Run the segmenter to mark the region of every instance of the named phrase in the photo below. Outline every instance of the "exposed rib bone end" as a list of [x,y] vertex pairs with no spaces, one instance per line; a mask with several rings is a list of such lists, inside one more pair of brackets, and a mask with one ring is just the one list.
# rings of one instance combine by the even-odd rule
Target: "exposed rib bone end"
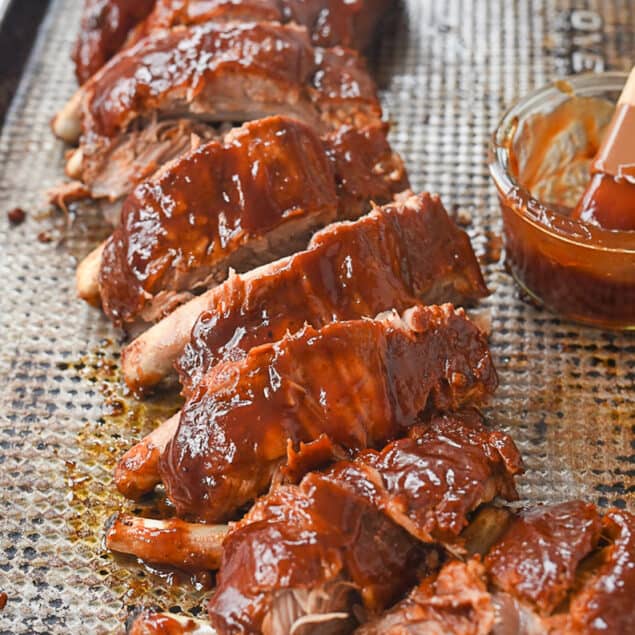
[[152,387],[173,372],[174,361],[182,352],[187,342],[196,319],[203,311],[213,305],[218,293],[215,288],[182,305],[142,334],[122,351],[122,373],[127,385],[133,392],[138,394]]
[[51,123],[52,130],[56,136],[70,144],[74,144],[78,142],[81,132],[81,108],[83,97],[83,90],[79,89],[75,94],[66,104],[53,119]]
[[159,449],[142,441],[126,452],[117,465],[114,477],[116,486],[121,494],[130,499],[137,500],[154,489],[160,482],[160,477],[158,471],[158,464],[161,453]]
[[159,459],[167,444],[174,435],[179,423],[180,413],[176,413],[173,417],[167,420],[123,455],[118,464],[115,471],[115,482],[119,491],[128,498],[135,500],[152,491],[156,485],[161,482],[159,471]]
[[94,250],[79,264],[76,274],[76,285],[78,296],[90,304],[96,307],[100,307],[101,303],[101,298],[99,286],[99,274],[105,242],[103,243]]
[[228,530],[227,525],[209,525],[188,523],[176,518],[163,520],[151,519],[122,514],[117,514],[108,521],[106,528],[105,544],[110,550],[131,555],[151,563],[170,566],[189,571],[203,571],[216,570],[220,566],[222,554],[222,544]]
[[77,148],[69,153],[65,167],[66,175],[73,179],[81,180],[83,163],[83,152],[81,148]]
[[145,611],[135,616],[128,624],[126,631],[128,635],[217,635],[216,630],[209,624],[197,619],[166,613],[153,613]]

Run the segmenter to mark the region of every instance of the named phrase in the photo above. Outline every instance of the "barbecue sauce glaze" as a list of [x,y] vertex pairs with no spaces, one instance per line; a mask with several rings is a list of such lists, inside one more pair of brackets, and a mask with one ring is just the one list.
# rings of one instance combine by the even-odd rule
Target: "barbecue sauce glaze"
[[[583,209],[573,214],[591,177],[591,164],[598,151],[613,111],[610,102],[597,98],[571,97],[551,112],[532,115],[507,137],[507,148],[510,158],[509,173],[520,186],[505,192],[499,189],[505,232],[506,264],[524,289],[554,312],[569,318],[604,327],[627,328],[635,325],[635,233],[598,227],[602,215],[609,219],[620,209],[633,209],[635,186],[610,185],[610,207],[604,212]],[[605,201],[606,178],[599,193],[601,201]],[[593,223],[583,223],[578,220],[591,220],[586,213],[597,217]],[[630,214],[620,211],[621,218],[631,218]]]
[[288,452],[326,436],[335,447],[350,451],[380,446],[414,423],[418,414],[428,406],[445,410],[483,401],[496,388],[497,380],[485,337],[459,310],[448,306],[416,307],[406,312],[403,319],[367,320],[332,323],[319,330],[308,327],[275,343],[258,346],[239,362],[225,362],[213,367],[196,388],[184,408],[177,432],[161,457],[160,471],[170,499],[175,503],[178,514],[213,522],[230,516],[268,487],[277,469],[285,464]]
[[297,332],[308,322],[317,329],[335,320],[347,320],[374,315],[392,308],[402,311],[419,301],[431,304],[446,300],[459,304],[471,303],[486,295],[487,291],[467,235],[451,221],[438,198],[424,194],[404,205],[385,206],[353,224],[342,224],[322,230],[312,240],[307,251],[297,254],[279,266],[274,266],[254,282],[233,276],[225,285],[226,291],[213,308],[199,316],[178,366],[185,394],[189,394],[210,368],[224,359],[239,360],[254,346],[280,339],[288,332]]

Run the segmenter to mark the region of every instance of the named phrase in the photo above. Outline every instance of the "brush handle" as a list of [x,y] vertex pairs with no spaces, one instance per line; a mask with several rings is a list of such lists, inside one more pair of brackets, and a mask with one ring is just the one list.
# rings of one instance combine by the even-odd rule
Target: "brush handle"
[[618,101],[618,106],[624,104],[635,106],[635,67],[633,67]]
[[635,184],[635,68],[633,68],[622,92],[614,115],[610,123],[600,148],[591,167],[592,173],[601,173],[610,175],[619,179],[625,179]]

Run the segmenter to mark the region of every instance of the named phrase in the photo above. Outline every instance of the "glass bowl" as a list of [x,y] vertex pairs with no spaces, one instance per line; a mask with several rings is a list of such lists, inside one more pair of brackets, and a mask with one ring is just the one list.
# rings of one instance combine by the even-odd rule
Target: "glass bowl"
[[538,303],[559,316],[585,324],[612,329],[635,329],[635,232],[608,230],[571,219],[568,215],[580,196],[589,177],[588,168],[627,77],[626,73],[611,72],[572,76],[529,94],[507,111],[493,136],[489,154],[490,171],[498,192],[502,211],[506,265],[521,288]]

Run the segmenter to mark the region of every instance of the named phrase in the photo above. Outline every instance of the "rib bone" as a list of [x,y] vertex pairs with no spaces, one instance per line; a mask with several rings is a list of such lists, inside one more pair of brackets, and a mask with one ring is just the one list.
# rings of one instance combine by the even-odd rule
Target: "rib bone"
[[[240,275],[230,275],[226,282],[184,305],[147,331],[123,350],[122,367],[124,378],[131,389],[138,392],[157,383],[170,372],[176,359],[190,342],[180,364],[181,378],[190,386],[210,366],[218,362],[220,351],[227,349],[234,333],[242,332],[240,346],[242,350],[282,337],[287,330],[298,330],[306,321],[317,328],[335,319],[344,320],[373,315],[389,308],[404,309],[416,301],[471,303],[487,294],[476,259],[466,235],[453,224],[437,197],[422,194],[377,209],[353,223],[333,224],[315,235],[307,250]],[[262,319],[263,311],[269,316],[266,325]]]
[[99,307],[101,303],[98,278],[100,269],[103,251],[106,243],[104,241],[88,255],[79,265],[76,272],[76,284],[77,292],[79,297],[95,307]]
[[178,519],[155,520],[124,514],[116,514],[107,524],[105,541],[108,549],[122,553],[126,553],[155,564],[168,565],[187,570],[216,570],[220,564],[222,553],[222,543],[228,531],[227,525],[209,525],[188,523]]
[[158,468],[160,456],[169,441],[174,435],[178,426],[180,416],[179,412],[160,425],[151,433],[125,453],[117,466],[115,473],[115,482],[118,489],[125,497],[136,499],[149,492],[161,481]]

